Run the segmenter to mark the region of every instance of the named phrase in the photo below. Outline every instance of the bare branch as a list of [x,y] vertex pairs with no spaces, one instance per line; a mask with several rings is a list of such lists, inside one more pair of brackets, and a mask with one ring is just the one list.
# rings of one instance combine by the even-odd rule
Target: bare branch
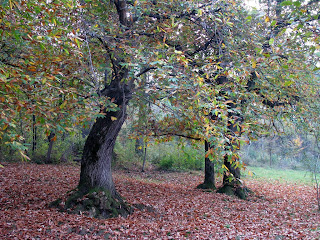
[[148,67],[144,69],[139,73],[135,76],[137,78],[151,70],[156,69],[156,67]]

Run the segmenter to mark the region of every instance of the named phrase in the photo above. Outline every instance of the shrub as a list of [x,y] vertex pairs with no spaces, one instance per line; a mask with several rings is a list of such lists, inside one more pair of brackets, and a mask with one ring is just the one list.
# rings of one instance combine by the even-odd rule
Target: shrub
[[169,157],[166,157],[160,160],[159,165],[159,169],[162,170],[173,170],[174,162],[174,158],[173,160],[172,156],[167,156]]

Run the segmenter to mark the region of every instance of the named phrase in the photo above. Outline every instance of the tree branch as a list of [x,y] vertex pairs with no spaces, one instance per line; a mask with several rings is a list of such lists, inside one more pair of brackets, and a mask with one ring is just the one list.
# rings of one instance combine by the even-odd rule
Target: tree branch
[[155,134],[151,136],[155,137],[168,136],[175,136],[182,137],[188,139],[197,140],[201,140],[203,139],[199,137],[195,137],[193,136],[187,135],[176,133],[170,133],[166,132],[168,133],[163,133],[159,134],[153,133]]
[[151,70],[156,69],[156,67],[147,67],[144,69],[139,73],[135,76],[137,78]]

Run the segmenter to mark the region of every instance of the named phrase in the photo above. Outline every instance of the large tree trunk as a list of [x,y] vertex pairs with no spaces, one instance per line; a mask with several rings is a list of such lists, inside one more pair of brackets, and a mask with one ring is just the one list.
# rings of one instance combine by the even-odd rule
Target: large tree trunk
[[81,170],[79,186],[78,187],[80,191],[87,192],[95,188],[102,188],[110,192],[111,196],[115,196],[116,192],[112,178],[111,165],[113,149],[119,132],[124,122],[126,115],[126,110],[124,106],[121,107],[123,108],[116,112],[108,112],[105,118],[98,118],[94,124],[86,141],[81,162]]
[[122,81],[123,75],[119,79],[115,78],[102,92],[103,95],[107,96],[111,99],[113,99],[120,109],[114,112],[112,111],[107,112],[102,109],[106,117],[96,119],[96,121],[92,127],[85,144],[81,161],[81,169],[79,185],[77,189],[81,196],[87,194],[89,199],[94,199],[83,204],[92,216],[105,218],[110,217],[114,217],[118,215],[126,215],[131,212],[131,208],[123,201],[121,197],[116,191],[112,176],[111,166],[114,147],[116,139],[123,124],[126,118],[126,107],[128,102],[131,97],[131,89]]
[[132,212],[132,208],[127,205],[116,191],[112,176],[111,166],[113,151],[116,139],[126,117],[126,103],[123,103],[118,111],[114,112],[105,112],[106,116],[103,118],[98,118],[94,124],[87,139],[85,144],[81,161],[81,167],[80,180],[77,188],[69,194],[64,206],[60,202],[62,201],[56,201],[53,206],[57,205],[70,212],[75,213],[84,213],[91,217],[104,218],[115,217],[119,215],[125,216]]
[[125,82],[129,70],[117,62],[113,61],[116,70],[109,85],[105,86],[105,89],[100,92],[101,95],[107,97],[113,101],[119,108],[115,111],[106,111],[102,105],[101,112],[106,116],[97,118],[90,131],[85,144],[81,161],[81,167],[80,180],[78,186],[69,196],[65,202],[65,206],[58,201],[52,204],[57,205],[70,212],[79,213],[81,212],[93,217],[104,218],[115,217],[119,215],[128,215],[132,210],[122,199],[116,191],[112,177],[111,166],[113,151],[116,139],[123,124],[126,118],[126,107],[128,102],[131,97],[131,93],[133,86],[128,86]]
[[116,191],[112,176],[111,166],[113,151],[116,139],[126,117],[126,107],[124,103],[120,110],[115,112],[107,112],[105,118],[98,118],[94,124],[87,139],[85,144],[81,161],[81,167],[80,180],[77,188],[70,193],[65,202],[65,204],[61,204],[61,200],[58,200],[51,205],[53,206],[57,206],[72,213],[79,213],[81,212],[91,217],[104,218],[117,217],[115,216],[121,215],[126,216],[132,212],[132,208],[127,205]]
[[205,142],[205,151],[206,155],[205,160],[205,175],[204,182],[201,184],[197,186],[197,188],[204,189],[216,189],[215,182],[214,164],[207,155],[208,150],[210,149],[210,145],[206,140]]

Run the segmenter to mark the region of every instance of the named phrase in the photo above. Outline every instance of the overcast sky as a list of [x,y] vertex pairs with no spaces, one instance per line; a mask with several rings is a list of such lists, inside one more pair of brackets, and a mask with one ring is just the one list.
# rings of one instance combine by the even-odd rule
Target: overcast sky
[[256,7],[258,9],[259,4],[259,0],[246,0],[244,1],[246,5],[248,5],[252,7]]

